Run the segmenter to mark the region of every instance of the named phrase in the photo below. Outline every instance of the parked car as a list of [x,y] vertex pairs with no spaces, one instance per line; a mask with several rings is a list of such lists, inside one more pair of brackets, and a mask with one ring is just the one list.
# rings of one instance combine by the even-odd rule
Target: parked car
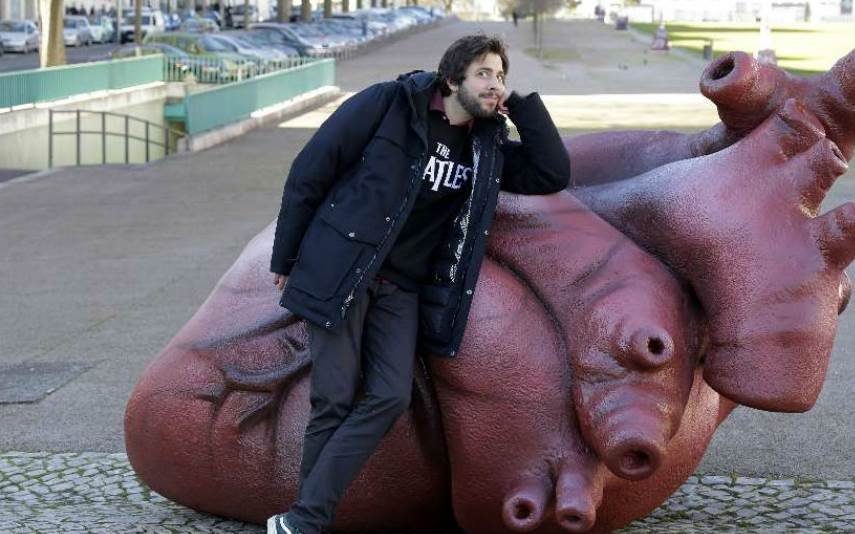
[[170,81],[183,81],[192,76],[197,81],[203,83],[220,83],[229,81],[235,77],[233,70],[228,63],[213,55],[191,55],[180,49],[164,43],[150,42],[139,45],[131,44],[123,45],[115,49],[110,56],[114,59],[119,59],[149,55],[162,54],[167,57],[167,67]]
[[268,63],[288,59],[287,55],[272,47],[260,46],[243,37],[241,32],[230,32],[216,35],[212,37],[234,52],[253,59],[260,63]]
[[113,40],[115,33],[115,29],[112,17],[105,15],[99,15],[90,20],[90,30],[94,41],[100,43],[105,43]]
[[277,51],[282,57],[289,58],[295,58],[300,56],[299,51],[295,48],[283,43],[275,43],[268,39],[262,31],[242,30],[229,32],[229,34],[237,36],[257,48]]
[[[231,8],[232,27],[236,28],[240,28],[244,27],[244,22],[245,4],[241,3]],[[256,6],[249,4],[249,23],[251,24],[259,22],[259,15]]]
[[39,49],[39,32],[36,26],[32,21],[24,20],[15,21],[8,20],[4,21],[0,21],[0,56],[4,50],[25,53]]
[[71,46],[78,47],[82,45],[90,45],[93,39],[89,23],[85,16],[66,16],[63,20],[63,38],[66,46]]
[[250,29],[254,31],[262,32],[267,40],[275,45],[286,45],[295,48],[301,56],[314,57],[321,57],[327,55],[327,51],[322,46],[311,42],[296,33],[294,29],[295,24],[273,23],[259,23],[251,26]]
[[259,67],[253,60],[232,51],[214,38],[213,34],[198,33],[170,32],[152,34],[147,37],[144,44],[152,44],[156,43],[165,44],[179,49],[192,57],[213,59],[222,62],[226,72],[221,81],[228,81],[244,79],[253,76],[259,72]]
[[178,13],[174,13],[164,14],[164,31],[177,31],[182,23],[182,20]]
[[215,10],[210,9],[205,11],[201,14],[201,18],[207,19],[212,21],[216,24],[218,29],[223,29],[223,22],[219,12]]
[[185,19],[178,28],[178,31],[184,32],[201,33],[219,32],[219,27],[212,19],[197,17]]
[[[143,40],[147,36],[155,33],[164,32],[166,29],[166,22],[163,13],[159,10],[142,9],[140,25]],[[133,9],[128,9],[123,11],[123,23],[120,31],[121,43],[133,41],[134,37],[134,27],[135,13]]]

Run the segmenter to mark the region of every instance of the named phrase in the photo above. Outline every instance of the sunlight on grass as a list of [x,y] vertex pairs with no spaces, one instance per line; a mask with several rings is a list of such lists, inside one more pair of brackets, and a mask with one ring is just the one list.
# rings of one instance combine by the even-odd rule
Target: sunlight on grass
[[[780,66],[796,74],[811,74],[828,70],[839,58],[845,55],[855,47],[855,23],[823,23],[821,24],[796,24],[772,27],[773,42]],[[690,23],[676,22],[666,24],[672,46],[688,49],[696,52],[700,55],[707,39],[713,39],[714,54],[717,56],[732,50],[739,50],[751,53],[756,51],[759,39],[759,24],[715,23]],[[658,25],[647,23],[633,23],[632,27],[638,30],[652,35]]]
[[[541,95],[558,129],[582,131],[617,129],[665,129],[694,130],[706,128],[718,122],[716,108],[700,94],[595,94],[591,95]],[[335,101],[279,124],[280,128],[317,128],[352,93],[348,93]]]

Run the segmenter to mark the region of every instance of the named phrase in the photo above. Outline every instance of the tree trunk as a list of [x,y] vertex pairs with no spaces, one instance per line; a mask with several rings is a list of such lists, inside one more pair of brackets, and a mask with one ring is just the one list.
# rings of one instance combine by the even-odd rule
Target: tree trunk
[[248,30],[250,23],[250,0],[244,0],[244,4],[243,27],[244,30]]
[[363,8],[363,0],[357,0],[356,6],[357,10],[362,10]]
[[308,23],[311,19],[311,5],[310,0],[302,0],[301,7],[301,20]]
[[290,21],[291,12],[292,8],[292,0],[279,0],[277,8],[277,21],[281,23],[286,23]]
[[342,0],[342,13],[346,13],[350,11],[349,0]]
[[140,45],[142,41],[141,16],[142,12],[142,0],[134,0],[134,40],[135,44]]
[[39,52],[41,68],[66,64],[65,49],[63,34],[64,0],[40,0],[40,48]]
[[323,5],[323,14],[324,18],[328,18],[332,16],[332,0],[324,0]]

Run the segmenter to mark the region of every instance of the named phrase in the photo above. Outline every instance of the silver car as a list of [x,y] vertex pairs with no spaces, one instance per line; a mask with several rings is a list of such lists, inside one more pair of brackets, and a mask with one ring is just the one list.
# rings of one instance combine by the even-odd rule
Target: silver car
[[95,42],[104,43],[112,41],[115,33],[114,29],[113,18],[107,15],[95,16],[90,21],[90,31]]
[[63,37],[66,46],[73,46],[78,47],[84,44],[88,46],[92,43],[93,39],[89,23],[86,17],[82,16],[66,16],[63,21]]
[[5,20],[7,21],[0,21],[0,45],[6,51],[12,51],[24,53],[28,53],[39,49],[39,32],[36,26],[33,22],[27,20],[15,21]]

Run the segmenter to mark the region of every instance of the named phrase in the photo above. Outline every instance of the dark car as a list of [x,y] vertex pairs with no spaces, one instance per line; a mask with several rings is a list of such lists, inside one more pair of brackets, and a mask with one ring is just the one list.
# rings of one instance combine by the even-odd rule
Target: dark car
[[293,28],[293,24],[273,23],[259,23],[251,26],[250,29],[255,32],[259,32],[263,34],[265,39],[274,46],[281,45],[285,45],[293,48],[297,50],[301,56],[310,57],[322,57],[328,54],[326,50],[322,47],[312,43],[298,34]]

